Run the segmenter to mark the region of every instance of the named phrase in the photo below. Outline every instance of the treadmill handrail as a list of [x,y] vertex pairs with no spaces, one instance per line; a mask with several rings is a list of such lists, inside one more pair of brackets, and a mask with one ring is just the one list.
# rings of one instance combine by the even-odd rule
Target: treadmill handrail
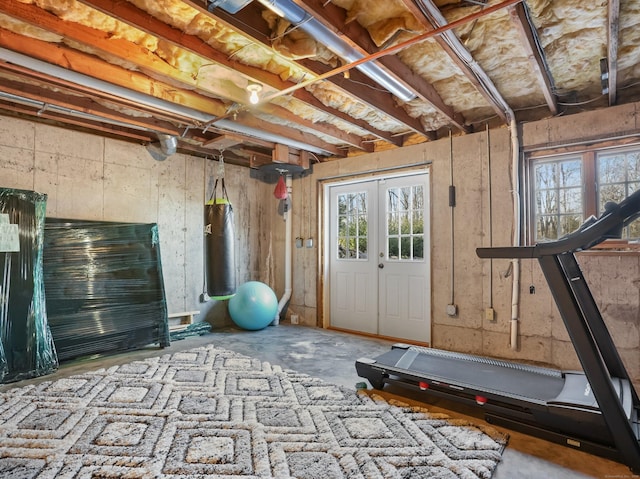
[[548,256],[588,249],[610,238],[619,237],[619,233],[622,229],[640,216],[640,189],[617,204],[613,203],[607,204],[607,211],[594,221],[587,221],[576,231],[553,242],[539,243],[534,246],[477,248],[477,255],[481,258],[537,258],[543,256]]

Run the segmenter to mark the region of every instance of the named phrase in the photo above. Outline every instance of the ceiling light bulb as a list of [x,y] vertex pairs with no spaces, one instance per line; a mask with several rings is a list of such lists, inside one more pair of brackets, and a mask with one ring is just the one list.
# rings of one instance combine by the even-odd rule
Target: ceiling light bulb
[[250,82],[247,86],[246,88],[250,93],[249,99],[250,103],[254,105],[258,103],[260,99],[259,97],[259,93],[262,89],[262,85],[257,83]]

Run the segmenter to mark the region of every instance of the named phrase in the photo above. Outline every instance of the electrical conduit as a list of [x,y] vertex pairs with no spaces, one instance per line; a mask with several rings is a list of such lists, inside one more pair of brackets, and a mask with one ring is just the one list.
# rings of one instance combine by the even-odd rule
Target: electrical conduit
[[291,213],[292,203],[291,199],[292,185],[292,175],[288,174],[285,179],[285,182],[287,190],[287,199],[289,206],[284,214],[285,222],[285,286],[284,293],[280,300],[279,300],[277,312],[272,325],[278,325],[280,320],[280,315],[289,302],[292,294],[292,222]]
[[[511,152],[512,156],[512,183],[513,205],[513,246],[520,246],[520,223],[521,219],[520,208],[519,173],[519,141],[518,137],[517,124],[512,113],[510,119]],[[511,317],[511,334],[510,345],[511,349],[516,350],[518,346],[519,306],[520,290],[520,260],[515,257],[512,261],[512,294]]]
[[[519,175],[519,143],[517,127],[514,112],[503,98],[489,77],[473,58],[467,49],[452,31],[448,30],[441,35],[446,42],[474,73],[477,79],[487,93],[504,112],[508,121],[511,140],[512,187],[513,201],[513,219],[514,220],[512,246],[520,246],[520,223],[521,219],[520,208]],[[511,317],[510,346],[514,351],[517,347],[520,293],[520,260],[515,258],[512,261],[512,294]],[[421,0],[420,4],[426,9],[427,16],[431,18],[437,28],[447,25],[447,21],[432,0]]]

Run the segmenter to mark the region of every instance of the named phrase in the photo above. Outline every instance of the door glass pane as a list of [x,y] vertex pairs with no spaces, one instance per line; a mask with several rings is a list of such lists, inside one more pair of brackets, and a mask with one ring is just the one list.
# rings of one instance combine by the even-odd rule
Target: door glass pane
[[413,235],[413,258],[417,260],[424,260],[424,235]]
[[399,193],[397,188],[391,188],[387,190],[387,200],[388,198],[387,209],[388,213],[393,213],[399,210],[398,204]]
[[388,259],[399,259],[399,241],[398,237],[389,237],[388,240]]
[[365,192],[339,194],[337,200],[338,214],[336,215],[337,221],[337,259],[364,260],[368,257],[368,234],[367,193]]
[[400,259],[404,260],[408,260],[412,259],[411,238],[410,236],[402,236],[400,244],[401,245],[400,250]]
[[389,213],[388,217],[387,226],[387,233],[390,235],[397,235],[399,232],[399,222],[398,215],[394,213]]
[[338,227],[338,236],[342,236],[342,237],[346,236],[347,232],[347,216],[345,215],[339,215],[337,219]]
[[400,216],[400,233],[404,235],[412,233],[411,232],[411,224],[410,217],[408,212],[403,212]]
[[424,233],[424,218],[423,211],[422,210],[413,212],[412,227],[412,233],[420,235]]
[[387,189],[387,204],[386,218],[387,248],[387,260],[410,261],[424,261],[423,245],[424,241],[424,216],[425,194],[423,185]]

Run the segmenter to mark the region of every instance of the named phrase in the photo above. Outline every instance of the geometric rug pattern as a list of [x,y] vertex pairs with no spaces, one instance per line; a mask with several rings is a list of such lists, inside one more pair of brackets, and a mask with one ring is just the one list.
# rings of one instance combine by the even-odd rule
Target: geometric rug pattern
[[345,388],[211,345],[24,387],[0,393],[0,479],[82,479],[273,478],[317,479],[450,478],[491,478],[508,439],[492,429],[463,422],[398,403],[388,403],[381,398]]

